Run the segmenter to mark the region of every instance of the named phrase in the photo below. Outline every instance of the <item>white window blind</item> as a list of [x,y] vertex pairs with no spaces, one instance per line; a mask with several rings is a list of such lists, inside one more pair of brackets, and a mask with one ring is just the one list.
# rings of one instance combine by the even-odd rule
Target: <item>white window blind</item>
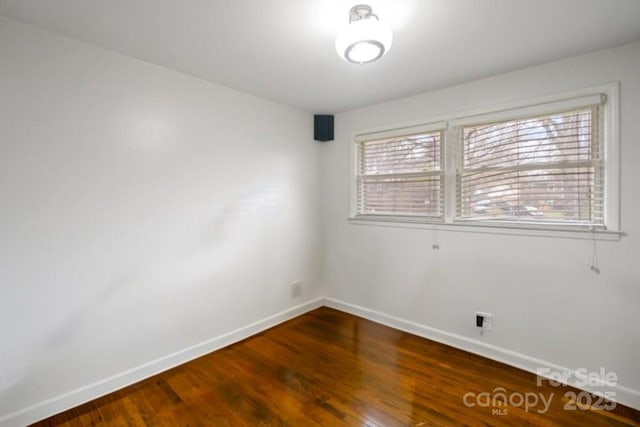
[[459,142],[456,194],[456,220],[501,220],[506,221],[601,225],[604,221],[604,166],[600,136],[601,108],[598,104],[567,111],[477,125],[460,126],[457,130]]
[[358,138],[357,185],[357,215],[403,216],[408,217],[425,217],[438,220],[443,219],[444,180],[442,138],[442,130],[413,131],[409,129],[404,131],[395,131],[391,134],[380,134]]

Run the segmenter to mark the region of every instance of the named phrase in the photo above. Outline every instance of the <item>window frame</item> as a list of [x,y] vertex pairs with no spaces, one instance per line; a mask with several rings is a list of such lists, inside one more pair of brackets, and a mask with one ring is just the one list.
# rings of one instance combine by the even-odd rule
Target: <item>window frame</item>
[[[355,215],[359,217],[378,218],[391,218],[396,220],[412,222],[416,220],[432,223],[440,223],[444,222],[444,208],[446,172],[445,139],[446,122],[435,122],[437,123],[424,124],[416,126],[407,126],[388,130],[363,133],[358,134],[354,139],[356,152],[355,159],[357,163],[355,166],[355,191],[353,199],[354,209]],[[423,134],[440,133],[441,173],[440,172],[441,180],[442,214],[440,217],[415,215],[367,214],[358,214],[359,189],[360,190],[358,183],[361,176],[359,164],[360,159],[359,154],[361,145],[370,141],[374,141],[398,137],[408,137],[425,133]]]
[[[595,140],[599,153],[604,144],[603,133],[599,122],[603,117],[602,113],[606,100],[606,95],[602,94],[573,99],[568,102],[562,101],[557,103],[545,104],[538,108],[525,108],[524,112],[519,109],[509,111],[505,114],[491,114],[474,119],[451,122],[456,136],[453,142],[456,146],[456,162],[455,166],[457,179],[457,183],[461,185],[465,169],[464,165],[465,159],[464,155],[465,145],[464,130],[470,127],[481,126],[523,120],[536,119],[542,116],[555,116],[580,111],[591,110],[591,121],[598,121],[596,128],[597,134],[592,136]],[[569,227],[591,227],[599,229],[605,228],[604,215],[602,224],[597,223],[591,224],[581,221],[555,221],[544,219],[539,221],[531,220],[489,218],[485,219],[475,219],[471,217],[460,217],[458,207],[462,194],[458,184],[455,198],[457,206],[454,215],[454,221],[467,222],[471,221],[504,223],[511,224],[557,225]],[[591,163],[593,159],[580,161],[567,162],[563,166],[560,161],[556,169],[561,170],[567,168],[572,169],[577,167],[575,163]],[[604,153],[596,159],[601,163],[601,167],[595,168],[605,170],[602,175],[596,173],[598,178],[606,180],[606,169],[604,163]],[[543,163],[532,163],[529,169],[543,169],[547,166]],[[514,171],[526,170],[527,166],[517,165],[509,167]],[[606,188],[602,189],[603,196]],[[469,169],[473,171],[473,166]]]
[[[475,232],[553,236],[579,238],[596,238],[608,240],[618,240],[622,234],[620,230],[620,208],[619,185],[620,176],[619,137],[619,82],[613,83],[488,107],[484,107],[459,114],[439,117],[431,120],[420,120],[389,126],[351,132],[351,172],[350,223],[362,224]],[[556,112],[560,109],[584,106],[584,101],[595,100],[599,95],[606,98],[601,107],[602,124],[600,133],[604,172],[604,226],[594,226],[582,224],[503,221],[494,219],[488,220],[456,219],[456,185],[457,169],[456,144],[462,144],[461,136],[455,135],[461,127],[492,121],[508,120]],[[357,209],[358,141],[365,137],[371,139],[378,135],[401,135],[408,130],[421,129],[437,130],[443,127],[442,148],[444,152],[444,220],[431,221],[428,217],[416,216],[408,217],[402,216],[359,214]]]

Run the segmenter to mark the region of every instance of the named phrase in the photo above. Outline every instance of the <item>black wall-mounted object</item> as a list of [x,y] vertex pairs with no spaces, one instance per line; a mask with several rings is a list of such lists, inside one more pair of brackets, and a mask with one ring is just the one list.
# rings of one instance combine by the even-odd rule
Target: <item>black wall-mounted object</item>
[[321,142],[330,141],[334,139],[334,115],[314,115],[314,139]]

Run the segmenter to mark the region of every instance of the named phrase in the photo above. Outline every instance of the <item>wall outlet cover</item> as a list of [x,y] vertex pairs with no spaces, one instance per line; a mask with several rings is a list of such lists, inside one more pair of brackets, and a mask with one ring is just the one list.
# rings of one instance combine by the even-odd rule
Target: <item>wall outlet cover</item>
[[301,296],[302,292],[302,282],[300,281],[296,281],[291,284],[291,297],[294,298]]

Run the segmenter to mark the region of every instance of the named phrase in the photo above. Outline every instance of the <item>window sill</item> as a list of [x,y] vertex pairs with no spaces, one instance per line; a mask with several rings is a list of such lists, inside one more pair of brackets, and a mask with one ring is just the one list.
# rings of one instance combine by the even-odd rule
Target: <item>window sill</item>
[[577,239],[593,239],[605,241],[619,241],[625,234],[624,232],[599,229],[592,231],[586,226],[573,226],[540,224],[493,223],[470,221],[447,223],[442,222],[428,221],[421,218],[398,217],[362,216],[348,218],[350,224],[386,227],[437,230],[457,232],[510,235],[545,237]]

